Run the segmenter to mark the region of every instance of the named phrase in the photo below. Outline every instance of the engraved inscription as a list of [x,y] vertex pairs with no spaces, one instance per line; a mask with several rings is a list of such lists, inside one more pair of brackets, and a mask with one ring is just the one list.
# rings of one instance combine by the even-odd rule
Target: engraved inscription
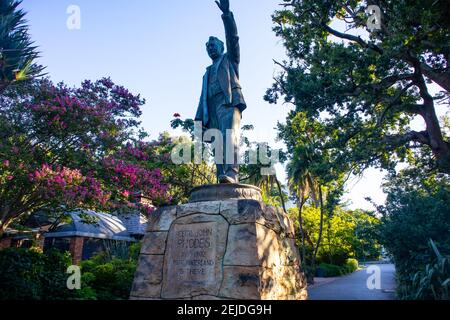
[[200,223],[185,225],[175,225],[173,230],[174,234],[174,246],[169,262],[168,275],[169,279],[175,279],[180,282],[199,283],[213,283],[215,279],[216,253],[216,222],[208,222],[206,223]]

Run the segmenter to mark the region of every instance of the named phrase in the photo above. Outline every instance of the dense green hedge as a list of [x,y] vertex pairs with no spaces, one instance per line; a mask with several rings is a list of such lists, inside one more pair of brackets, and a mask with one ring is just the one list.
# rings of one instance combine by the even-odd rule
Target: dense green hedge
[[70,255],[66,253],[62,253],[53,250],[45,254],[34,250],[10,248],[0,251],[0,300],[58,300],[69,299],[73,297],[73,292],[67,289],[66,283],[68,275],[66,274],[67,268],[71,263]]
[[130,247],[126,257],[116,257],[109,252],[105,252],[81,263],[81,290],[68,290],[67,285],[67,280],[70,275],[66,273],[68,268],[71,264],[71,258],[69,253],[63,253],[53,250],[45,254],[32,249],[22,249],[12,248],[0,250],[0,300],[115,300],[128,299],[136,268],[140,244],[135,244]]
[[359,264],[357,260],[355,259],[350,258],[349,260],[348,258],[344,266],[346,268],[347,272],[348,273],[352,273],[359,269]]
[[[397,279],[397,293],[399,298],[407,300],[416,299],[442,299],[446,290],[448,294],[450,283],[443,285],[449,276],[448,269],[442,261],[450,261],[450,182],[448,176],[442,175],[426,175],[422,173],[413,171],[404,171],[396,177],[392,177],[385,190],[388,194],[386,205],[382,208],[383,218],[380,227],[380,237],[383,244],[392,256],[396,267]],[[438,258],[436,250],[442,258]]]
[[355,259],[347,259],[344,265],[340,266],[331,264],[323,263],[320,264],[318,269],[317,276],[330,277],[336,277],[355,272],[358,268],[358,261]]
[[127,257],[118,258],[114,256],[110,257],[110,253],[101,253],[88,260],[81,262],[82,282],[81,290],[77,292],[77,299],[94,300],[127,300],[129,297],[133,280],[137,265],[137,261],[140,245],[132,245],[129,250]]

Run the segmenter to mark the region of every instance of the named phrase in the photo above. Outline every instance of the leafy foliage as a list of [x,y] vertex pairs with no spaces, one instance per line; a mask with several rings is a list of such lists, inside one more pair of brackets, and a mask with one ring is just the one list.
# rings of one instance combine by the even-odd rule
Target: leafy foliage
[[38,75],[42,72],[43,68],[37,65],[33,62],[38,56],[38,52],[29,37],[25,17],[25,12],[18,8],[22,2],[15,0],[2,0],[0,3],[0,93],[9,85],[19,81],[30,79]]
[[359,265],[357,260],[355,259],[347,259],[344,265],[339,266],[339,265],[330,264],[326,263],[321,263],[316,271],[317,275],[321,277],[337,277],[352,273],[356,271],[358,269]]
[[67,268],[71,263],[70,255],[67,253],[60,253],[56,251],[51,251],[46,254],[41,253],[37,251],[24,249],[9,248],[0,251],[0,300],[61,300],[70,299],[74,293],[67,289],[66,283],[68,275],[66,273]]
[[68,252],[62,253],[53,249],[45,254],[34,250],[12,248],[0,250],[0,300],[128,300],[130,293],[140,248],[140,244],[134,244],[127,248],[127,253],[125,257],[117,256],[114,250],[100,253],[92,258],[81,263],[81,290],[68,290],[67,285],[67,280],[69,276],[66,272],[71,263],[71,258]]
[[450,284],[450,256],[443,257],[432,240],[429,243],[435,254],[435,262],[426,265],[424,270],[417,272],[414,276],[412,281],[411,290],[413,294],[412,298],[418,300],[427,300],[431,299],[436,300],[449,300],[450,298],[449,290]]
[[194,187],[207,184],[213,184],[217,181],[214,166],[204,160],[199,164],[192,162],[177,164],[171,160],[171,151],[178,146],[183,145],[186,149],[191,151],[193,160],[194,142],[187,137],[183,136],[179,137],[173,137],[167,132],[161,134],[158,142],[158,146],[154,151],[159,155],[157,161],[154,161],[154,165],[161,170],[163,176],[163,180],[169,187],[168,192],[171,199],[171,204],[180,204],[185,203],[189,200],[190,193]]
[[[309,130],[327,133],[316,143],[307,143],[309,151],[314,144],[316,154],[323,156],[326,162],[359,173],[369,166],[378,166],[392,170],[399,161],[415,161],[427,155],[427,161],[443,172],[450,172],[450,145],[436,114],[435,107],[441,103],[448,106],[448,91],[450,87],[449,64],[449,21],[446,16],[450,5],[444,1],[376,1],[382,12],[382,30],[368,34],[366,27],[368,17],[365,13],[366,1],[347,1],[283,0],[285,9],[277,11],[273,17],[275,32],[282,40],[287,50],[288,61],[280,64],[283,70],[266,94],[266,100],[273,103],[283,97],[285,102],[294,104],[295,110],[288,115],[287,130],[300,114],[304,117]],[[426,130],[419,132],[411,129],[410,124],[418,116],[426,123]],[[430,79],[446,90],[434,96],[430,93]]]
[[[398,294],[401,299],[428,299],[441,296],[440,294],[433,295],[430,290],[429,281],[435,282],[434,269],[437,264],[435,253],[429,247],[429,239],[433,239],[443,255],[448,255],[450,251],[450,210],[449,205],[450,185],[448,176],[431,172],[426,172],[416,169],[407,169],[397,175],[391,176],[385,187],[388,197],[385,205],[378,209],[383,215],[380,231],[381,242],[393,257],[396,266],[398,282]],[[424,290],[419,288],[425,286]]]
[[[357,259],[361,260],[378,259],[380,255],[380,246],[377,240],[376,230],[379,224],[379,220],[370,212],[345,210],[338,206],[331,217],[326,217],[324,223],[325,227],[322,244],[319,247],[317,255],[317,262],[344,267],[348,264],[350,269],[354,269],[355,261],[357,266]],[[320,209],[308,205],[304,207],[302,212],[306,254],[305,263],[309,264],[311,262],[314,249],[318,239],[320,230]],[[289,209],[291,217],[296,218],[298,213],[298,209]],[[299,226],[299,221],[296,219],[296,225]]]
[[161,170],[153,165],[151,160],[157,157],[154,152],[159,143],[143,142],[145,135],[140,129],[138,119],[142,112],[140,108],[145,102],[139,95],[134,95],[122,86],[115,85],[110,79],[105,78],[94,83],[89,81],[83,82],[80,88],[69,88],[62,83],[55,86],[48,80],[40,80],[14,90],[9,87],[0,99],[0,208],[2,215],[0,225],[2,231],[15,219],[28,214],[33,210],[64,205],[64,209],[78,208],[97,209],[111,212],[127,209],[140,209],[146,213],[151,212],[152,208],[142,204],[137,205],[134,196],[143,194],[156,205],[170,202],[167,191],[167,185],[162,182]]
[[344,269],[343,267],[331,264],[324,263],[320,263],[316,271],[316,275],[319,277],[337,277],[341,276],[345,274]]
[[130,247],[128,252],[127,257],[118,257],[106,252],[98,254],[92,258],[81,263],[82,277],[82,281],[81,290],[77,292],[77,299],[90,300],[128,300],[137,265],[138,254],[140,249],[140,244],[135,244]]
[[351,273],[355,271],[359,268],[359,264],[357,260],[355,259],[349,258],[351,259],[347,259],[345,265],[344,265],[348,273]]

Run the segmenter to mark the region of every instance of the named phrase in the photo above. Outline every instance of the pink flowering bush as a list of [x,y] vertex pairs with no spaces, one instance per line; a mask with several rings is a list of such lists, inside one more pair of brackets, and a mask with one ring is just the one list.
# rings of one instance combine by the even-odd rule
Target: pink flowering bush
[[[149,169],[140,165],[112,158],[104,158],[103,163],[105,171],[105,179],[112,188],[112,193],[113,205],[118,206],[124,205],[133,208],[136,204],[135,198],[141,195],[151,195],[152,199],[155,204],[163,203],[169,199],[167,192],[169,187],[162,182],[162,177],[160,169]],[[151,209],[144,207],[143,208],[148,214]]]
[[114,212],[129,208],[141,210],[145,213],[151,213],[153,206],[139,203],[136,199],[143,194],[154,205],[161,205],[170,202],[169,188],[157,163],[161,155],[155,153],[157,147],[152,143],[143,142],[141,138],[145,136],[140,127],[141,106],[146,102],[138,95],[134,95],[125,88],[115,84],[109,79],[102,79],[96,82],[84,81],[79,88],[70,88],[61,83],[57,85],[48,80],[35,81],[26,86],[7,89],[0,97],[0,233],[13,221],[37,209],[64,205],[65,208],[86,208]]
[[79,207],[89,203],[93,204],[98,203],[103,206],[106,206],[111,194],[104,191],[101,184],[96,178],[83,176],[80,170],[76,169],[74,170],[64,167],[57,166],[53,168],[46,164],[43,164],[42,167],[29,175],[30,182],[36,186],[36,194],[48,201],[55,199],[62,202],[66,205],[75,207]]

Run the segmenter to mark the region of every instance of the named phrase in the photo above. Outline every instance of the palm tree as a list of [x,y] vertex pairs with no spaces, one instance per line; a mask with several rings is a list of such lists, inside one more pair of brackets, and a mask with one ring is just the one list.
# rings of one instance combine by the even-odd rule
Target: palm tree
[[246,165],[243,171],[248,175],[240,181],[259,187],[262,191],[263,195],[267,197],[267,198],[272,197],[271,191],[276,187],[278,192],[278,196],[275,199],[280,202],[285,213],[287,212],[285,202],[283,189],[281,184],[276,175],[263,175],[261,169],[266,167],[260,164],[255,165]]
[[22,1],[20,0],[1,0],[0,3],[0,94],[9,85],[15,82],[32,78],[40,75],[44,68],[33,63],[33,62],[39,55],[28,34],[28,27],[26,23],[24,10],[18,8]]
[[[324,215],[325,207],[324,209],[323,188],[318,179],[314,177],[312,173],[307,170],[303,162],[297,157],[287,165],[287,169],[289,178],[289,187],[296,200],[299,214],[298,218],[300,229],[300,233],[302,244],[302,264],[305,264],[306,249],[305,243],[307,239],[314,250],[311,259],[311,268],[314,273],[317,254],[321,243],[323,230]],[[307,235],[304,229],[302,213],[304,205],[310,199],[316,207],[320,207],[320,222],[318,239],[315,245]],[[313,282],[313,279],[309,279]]]

